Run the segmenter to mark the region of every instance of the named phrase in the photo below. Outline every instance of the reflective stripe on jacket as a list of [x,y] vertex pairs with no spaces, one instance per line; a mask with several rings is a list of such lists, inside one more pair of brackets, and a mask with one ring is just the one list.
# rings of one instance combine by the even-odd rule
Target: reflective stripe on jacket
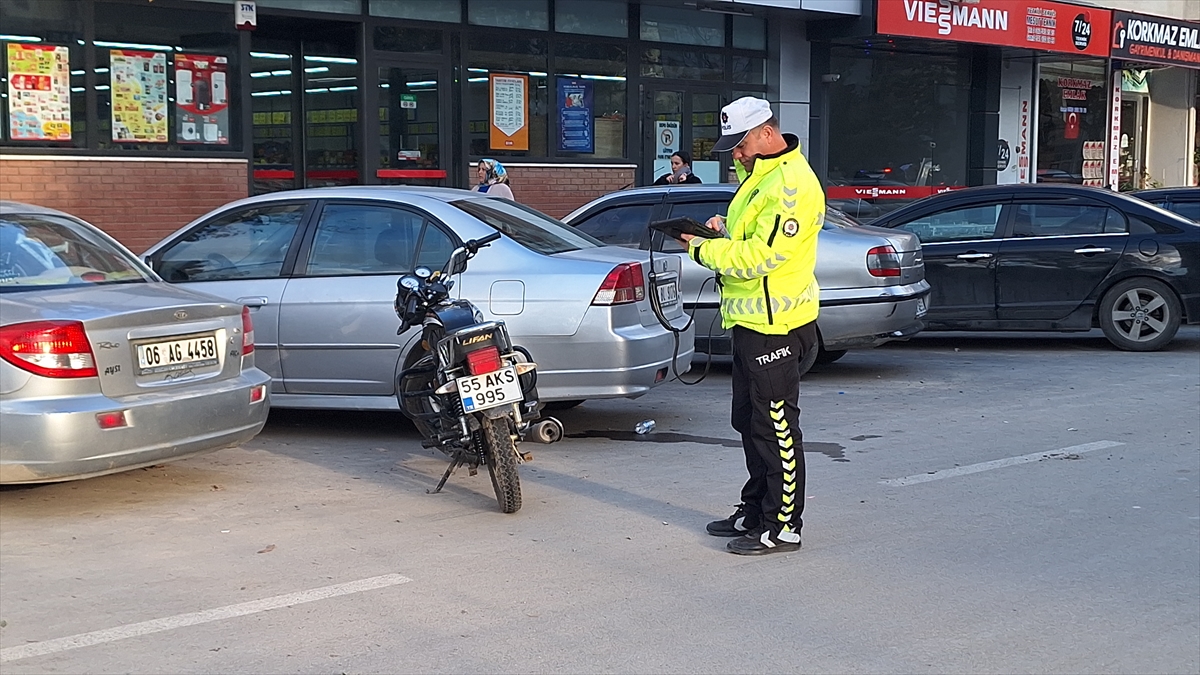
[[690,254],[696,262],[716,272],[721,289],[721,311],[724,328],[740,325],[764,334],[785,334],[816,319],[819,306],[819,290],[814,272],[817,248],[817,236],[822,226],[825,208],[824,194],[818,181],[800,150],[798,137],[785,133],[788,149],[778,155],[756,159],[752,173],[746,176],[730,204],[726,222],[729,239],[693,239],[690,243]]

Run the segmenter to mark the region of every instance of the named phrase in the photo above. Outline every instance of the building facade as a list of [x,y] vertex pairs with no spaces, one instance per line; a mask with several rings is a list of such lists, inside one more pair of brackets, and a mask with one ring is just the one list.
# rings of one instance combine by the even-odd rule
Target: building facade
[[685,148],[697,158],[693,170],[706,181],[720,181],[727,172],[729,158],[711,157],[721,106],[740,95],[769,96],[768,72],[770,15],[838,16],[847,7],[857,12],[859,0],[818,0],[837,12],[805,10],[815,0],[795,0],[792,7],[669,0],[47,0],[0,0],[3,90],[0,147],[0,196],[62,208],[99,223],[138,251],[211,207],[245,195],[292,188],[350,184],[413,184],[467,187],[474,182],[472,167],[481,157],[494,157],[506,165],[519,201],[559,216],[598,195],[650,181],[667,170],[670,153]]
[[[1200,4],[1189,0],[1170,3],[1113,2],[1099,6],[1040,0],[876,0],[856,19],[810,24],[812,107],[813,157],[831,198],[851,199],[863,217],[928,194],[963,186],[1025,182],[1067,182],[1123,190],[1197,184],[1197,86],[1200,58]],[[1176,10],[1187,15],[1163,17],[1125,11],[1130,7]]]
[[677,149],[693,153],[695,172],[706,182],[730,180],[730,159],[712,154],[721,106],[742,95],[765,96],[775,104],[785,130],[797,133],[833,200],[863,216],[942,189],[999,182],[1056,180],[1122,188],[1196,183],[1196,73],[1200,51],[1193,38],[1200,0],[1142,4],[1182,8],[1183,16],[1158,17],[1098,6],[1029,0],[0,0],[0,197],[59,207],[95,222],[138,251],[210,209],[249,194],[296,188],[351,184],[411,184],[470,187],[476,161],[492,156],[506,165],[519,201],[558,216],[601,194],[654,181]]

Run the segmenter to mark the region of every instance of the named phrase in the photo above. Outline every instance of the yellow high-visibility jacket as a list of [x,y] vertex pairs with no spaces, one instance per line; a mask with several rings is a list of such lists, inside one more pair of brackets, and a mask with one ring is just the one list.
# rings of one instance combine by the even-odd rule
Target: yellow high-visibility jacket
[[819,289],[814,273],[817,249],[817,237],[824,221],[825,203],[822,187],[800,150],[798,137],[785,133],[788,149],[778,155],[757,158],[752,173],[744,178],[729,207],[726,223],[729,237],[717,239],[692,238],[689,253],[697,263],[716,272],[721,291],[721,313],[724,327],[742,326],[764,334],[784,334],[817,319],[819,306]]

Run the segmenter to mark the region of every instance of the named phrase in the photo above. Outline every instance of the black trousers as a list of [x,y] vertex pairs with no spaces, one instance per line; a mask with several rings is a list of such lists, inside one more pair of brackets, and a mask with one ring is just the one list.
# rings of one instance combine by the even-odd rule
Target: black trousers
[[800,362],[809,350],[817,348],[815,321],[796,329],[785,335],[767,335],[739,326],[733,328],[733,371],[731,425],[741,434],[749,477],[741,493],[748,525],[761,524],[779,541],[798,541],[804,505],[805,471],[802,436],[799,420]]

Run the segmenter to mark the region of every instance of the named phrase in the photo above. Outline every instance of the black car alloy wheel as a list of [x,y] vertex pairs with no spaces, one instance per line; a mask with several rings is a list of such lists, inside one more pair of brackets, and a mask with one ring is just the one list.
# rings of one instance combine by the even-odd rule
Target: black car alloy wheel
[[1180,303],[1171,289],[1162,282],[1147,278],[1135,278],[1120,282],[1106,292],[1099,308],[1099,322],[1107,339],[1119,349],[1131,351],[1152,351],[1160,349],[1173,339],[1181,323]]

